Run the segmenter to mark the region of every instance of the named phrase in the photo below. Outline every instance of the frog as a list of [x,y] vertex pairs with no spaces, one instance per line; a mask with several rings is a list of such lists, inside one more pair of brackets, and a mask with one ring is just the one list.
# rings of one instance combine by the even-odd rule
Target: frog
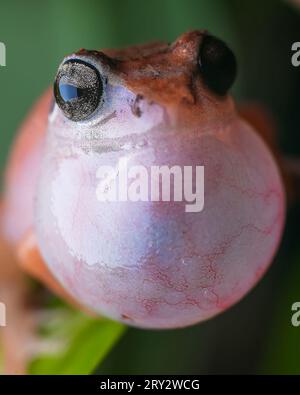
[[[261,279],[271,262],[280,242],[285,218],[285,191],[268,122],[263,113],[255,107],[238,108],[229,92],[237,75],[237,61],[231,49],[223,41],[204,30],[195,30],[183,34],[172,43],[158,42],[133,46],[122,49],[90,50],[82,49],[65,57],[58,68],[53,88],[49,88],[36,103],[19,131],[8,162],[1,209],[0,278],[0,299],[6,303],[10,325],[0,331],[5,347],[5,360],[8,371],[25,372],[30,356],[28,339],[35,339],[36,323],[32,310],[25,302],[33,291],[27,286],[29,274],[69,303],[94,316],[105,316],[129,325],[149,329],[168,329],[185,327],[211,318],[238,302]],[[169,169],[202,166],[204,170],[204,207],[200,212],[185,212],[185,201],[147,201],[140,196],[134,201],[99,201],[96,190],[105,181],[108,189],[107,179],[99,179],[99,168],[116,165],[122,157],[129,165],[143,166],[147,171],[153,166],[164,166]],[[192,188],[196,187],[194,178],[190,177]],[[21,335],[18,329],[21,321],[23,330]],[[174,187],[174,179],[170,178],[170,185]]]

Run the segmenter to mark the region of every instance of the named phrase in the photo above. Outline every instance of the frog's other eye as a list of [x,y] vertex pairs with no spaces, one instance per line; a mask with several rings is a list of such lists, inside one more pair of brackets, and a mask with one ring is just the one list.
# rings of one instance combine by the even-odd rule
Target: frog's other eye
[[225,95],[232,85],[236,77],[237,69],[237,65],[235,56],[229,47],[221,40],[211,35],[206,35],[203,39],[201,46],[198,60],[202,76],[205,84],[214,92],[220,95]]
[[66,117],[73,121],[81,121],[87,119],[94,113],[102,99],[103,93],[103,83],[99,71],[92,65],[79,59],[71,59],[62,64],[59,69],[54,84],[54,94],[57,104],[63,112]]

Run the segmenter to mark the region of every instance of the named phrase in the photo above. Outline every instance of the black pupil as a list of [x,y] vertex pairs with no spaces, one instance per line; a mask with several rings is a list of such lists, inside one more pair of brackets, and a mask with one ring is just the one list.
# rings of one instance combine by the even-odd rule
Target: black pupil
[[83,96],[83,90],[75,86],[67,84],[59,84],[59,91],[60,95],[64,101],[69,101],[73,99],[76,99]]
[[80,121],[89,118],[95,111],[100,103],[103,92],[102,80],[98,71],[93,65],[79,59],[72,59],[63,64],[58,71],[54,86],[54,93],[57,104],[64,113],[65,116],[73,121]]

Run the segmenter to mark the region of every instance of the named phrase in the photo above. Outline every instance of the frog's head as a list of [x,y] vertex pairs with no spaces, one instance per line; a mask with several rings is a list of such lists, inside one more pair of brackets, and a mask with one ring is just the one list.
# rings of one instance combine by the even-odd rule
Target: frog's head
[[120,50],[106,50],[102,52],[83,49],[65,58],[59,67],[55,81],[54,90],[57,105],[50,119],[58,129],[74,133],[74,128],[80,132],[93,130],[105,138],[120,137],[142,133],[163,122],[190,124],[193,120],[197,122],[220,117],[232,109],[232,102],[227,94],[236,76],[236,61],[232,52],[225,43],[203,31],[192,31],[181,36],[173,44],[157,43],[131,47]]

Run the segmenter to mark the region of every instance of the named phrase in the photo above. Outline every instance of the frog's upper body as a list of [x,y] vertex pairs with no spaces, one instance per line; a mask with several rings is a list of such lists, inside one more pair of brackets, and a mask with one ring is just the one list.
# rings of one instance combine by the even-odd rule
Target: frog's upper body
[[[227,46],[204,31],[194,31],[183,35],[172,44],[159,43],[103,52],[82,50],[65,58],[59,68],[54,89],[56,102],[48,117],[52,92],[47,92],[36,106],[26,122],[12,154],[7,177],[2,228],[5,236],[13,245],[19,244],[19,254],[28,270],[38,275],[62,293],[67,291],[76,301],[97,313],[139,326],[160,328],[185,326],[213,316],[241,298],[260,277],[270,262],[279,240],[283,223],[284,201],[281,180],[272,157],[262,141],[239,116],[231,98],[227,93],[235,77],[236,67],[234,58]],[[99,202],[96,192],[98,183],[97,170],[102,166],[115,166],[121,157],[131,165],[141,165],[148,169],[152,166],[205,166],[205,206],[201,213],[185,213],[185,202]],[[33,249],[42,255],[32,263]]]
[[[138,130],[139,135],[158,124],[165,123],[181,126],[201,123],[209,128],[210,123],[223,125],[236,114],[231,97],[225,94],[220,96],[210,89],[203,80],[203,76],[199,68],[201,44],[207,36],[206,31],[193,31],[183,35],[172,44],[154,43],[117,50],[92,51],[81,50],[65,58],[62,63],[77,59],[95,66],[101,72],[105,86],[105,97],[101,110],[92,115],[87,121],[78,122],[78,125],[64,116],[59,107],[52,104],[53,91],[49,89],[37,103],[24,123],[14,146],[7,171],[4,228],[4,232],[11,241],[18,242],[33,225],[33,198],[35,190],[48,123],[58,134],[65,135],[70,131],[67,137],[71,140],[75,139],[88,147],[99,143],[103,146],[103,139],[99,140],[98,136],[111,138],[131,136]],[[235,73],[234,64],[231,76],[233,81]]]

